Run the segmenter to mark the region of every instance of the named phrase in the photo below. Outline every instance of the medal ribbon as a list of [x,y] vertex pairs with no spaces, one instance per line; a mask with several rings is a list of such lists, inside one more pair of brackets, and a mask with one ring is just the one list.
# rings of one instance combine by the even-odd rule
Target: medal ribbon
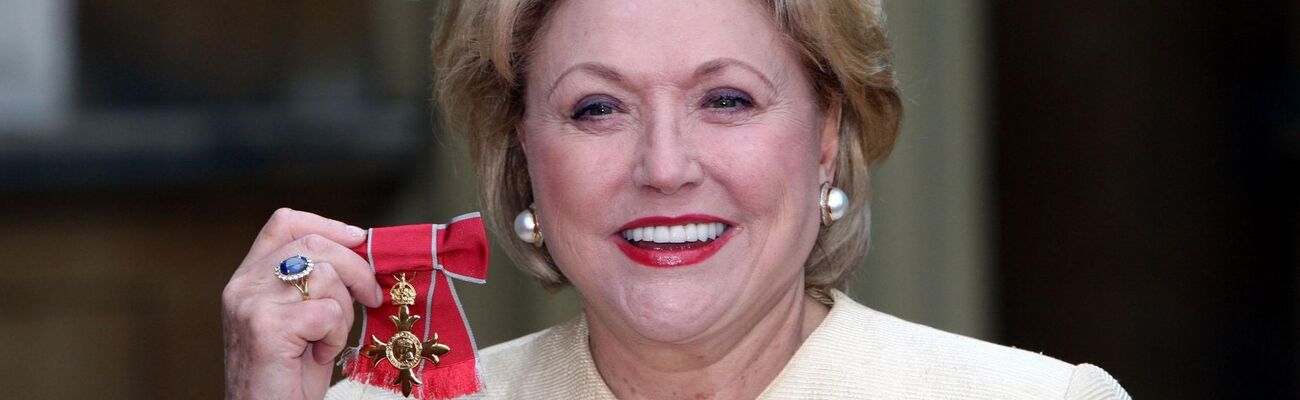
[[[425,224],[375,228],[370,229],[367,242],[351,250],[368,260],[384,294],[384,304],[377,308],[366,308],[359,348],[371,342],[373,337],[388,341],[398,330],[389,317],[398,314],[398,306],[394,305],[389,291],[397,281],[395,274],[404,273],[416,292],[415,303],[409,307],[410,313],[420,317],[409,331],[423,341],[430,340],[437,334],[437,342],[450,347],[450,352],[442,356],[438,365],[426,360],[413,370],[424,384],[414,387],[412,394],[421,399],[445,399],[476,393],[481,389],[481,376],[474,339],[450,278],[478,284],[485,283],[488,264],[488,245],[482,220],[477,212],[456,217],[447,224]],[[348,379],[398,392],[401,387],[393,384],[400,371],[385,360],[376,364],[369,357],[357,356],[355,348],[343,359],[344,373]]]

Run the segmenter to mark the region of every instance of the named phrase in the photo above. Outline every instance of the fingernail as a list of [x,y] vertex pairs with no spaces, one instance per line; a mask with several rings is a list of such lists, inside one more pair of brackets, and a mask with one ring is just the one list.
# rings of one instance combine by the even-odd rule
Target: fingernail
[[381,289],[376,292],[377,295],[376,304],[382,306],[383,301],[384,299],[384,295]]
[[348,225],[346,229],[349,234],[354,237],[361,237],[366,234],[365,230],[359,227]]

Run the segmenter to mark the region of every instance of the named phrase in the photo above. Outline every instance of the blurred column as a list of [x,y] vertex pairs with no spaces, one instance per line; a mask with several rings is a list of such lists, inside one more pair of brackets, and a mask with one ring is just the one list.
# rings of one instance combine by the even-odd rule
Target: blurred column
[[849,290],[851,295],[871,307],[918,323],[985,339],[992,333],[990,227],[985,108],[987,94],[984,71],[988,48],[981,23],[983,8],[978,2],[955,0],[885,1],[887,27],[895,49],[897,76],[904,98],[905,120],[897,146],[889,159],[873,170],[873,227],[871,251]]
[[0,137],[21,134],[34,134],[55,129],[73,104],[70,89],[73,77],[72,38],[73,7],[70,0],[7,0],[0,4]]

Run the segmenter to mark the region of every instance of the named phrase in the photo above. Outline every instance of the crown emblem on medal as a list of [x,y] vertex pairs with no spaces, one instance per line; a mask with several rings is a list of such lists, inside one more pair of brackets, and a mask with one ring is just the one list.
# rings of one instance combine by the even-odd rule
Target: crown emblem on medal
[[[403,305],[407,306],[414,305],[416,291],[409,281],[406,280],[404,272],[397,277],[398,280],[390,290],[390,296],[394,305]],[[415,318],[419,318],[417,315]]]

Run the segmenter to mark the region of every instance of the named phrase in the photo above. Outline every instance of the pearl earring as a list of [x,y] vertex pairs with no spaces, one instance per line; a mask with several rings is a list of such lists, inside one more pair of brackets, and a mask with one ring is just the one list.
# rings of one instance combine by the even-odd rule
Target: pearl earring
[[531,243],[536,247],[541,247],[543,242],[542,236],[538,222],[535,213],[535,205],[530,205],[528,208],[520,212],[516,217],[514,221],[514,229],[516,234],[519,239],[527,243]]
[[829,182],[824,182],[820,188],[820,195],[821,221],[824,226],[830,226],[833,222],[842,218],[847,210],[849,203],[846,193],[840,189],[832,186]]

